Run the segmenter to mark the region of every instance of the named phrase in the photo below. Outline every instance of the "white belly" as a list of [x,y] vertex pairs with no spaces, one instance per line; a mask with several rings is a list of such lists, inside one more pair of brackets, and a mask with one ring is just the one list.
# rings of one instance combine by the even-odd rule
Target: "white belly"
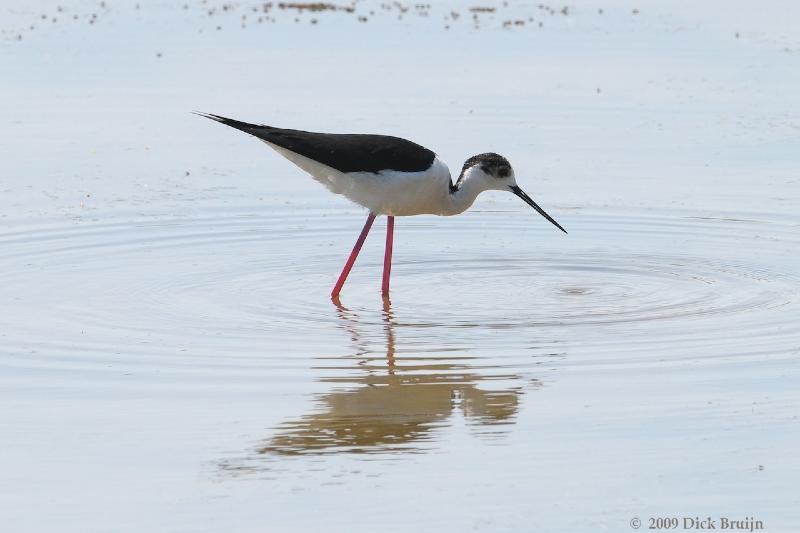
[[271,143],[263,141],[326,186],[330,191],[341,195],[377,214],[396,216],[406,216],[424,214],[434,214],[441,215],[447,213],[450,178],[449,168],[436,157],[429,170],[421,172],[407,172],[385,171],[379,174],[357,172],[344,173]]

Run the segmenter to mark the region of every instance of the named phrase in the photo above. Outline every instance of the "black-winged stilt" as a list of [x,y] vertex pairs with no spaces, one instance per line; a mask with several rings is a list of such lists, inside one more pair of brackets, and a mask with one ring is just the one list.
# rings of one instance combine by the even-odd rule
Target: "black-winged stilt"
[[368,209],[370,213],[358,239],[330,295],[337,298],[377,215],[387,215],[387,231],[382,286],[382,293],[388,296],[392,254],[394,217],[427,214],[449,216],[461,213],[470,207],[480,193],[489,190],[510,191],[522,199],[540,214],[565,233],[564,229],[529,197],[516,183],[513,169],[505,158],[495,153],[486,153],[473,156],[466,161],[456,182],[452,182],[449,170],[433,151],[405,139],[389,136],[365,134],[333,134],[309,132],[247,123],[211,114],[198,114],[255,136],[315,178],[329,189]]

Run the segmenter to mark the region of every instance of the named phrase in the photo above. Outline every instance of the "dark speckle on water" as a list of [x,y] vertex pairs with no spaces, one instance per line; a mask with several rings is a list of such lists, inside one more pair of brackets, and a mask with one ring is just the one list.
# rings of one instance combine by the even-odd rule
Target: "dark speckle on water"
[[564,288],[560,289],[560,293],[571,295],[582,295],[592,293],[591,289],[586,288],[574,287]]
[[[285,12],[292,13],[293,16],[283,18],[269,17],[259,17],[256,22],[292,22],[296,23],[307,22],[312,26],[318,26],[321,21],[318,17],[304,19],[302,15],[306,13],[329,13],[338,12],[356,14],[354,20],[363,23],[377,16],[378,9],[370,9],[357,14],[357,3],[347,4],[339,4],[320,2],[265,2],[249,7],[227,2],[218,4],[206,0],[199,3],[198,7],[209,16],[221,17],[246,10],[254,13]],[[511,9],[506,1],[497,6],[485,5],[476,5],[466,8],[472,14],[473,24],[469,24],[475,29],[492,26],[480,22],[490,22],[506,29],[523,26],[527,23],[534,23],[534,17],[529,13],[519,13],[515,6],[515,15],[523,15],[523,18],[507,18],[499,21],[494,18],[495,14],[501,11]],[[426,18],[435,12],[431,4],[406,4],[399,2],[380,3],[380,10],[386,12],[396,12],[398,17],[385,19],[401,21],[404,13],[413,13],[418,18]],[[446,22],[442,27],[445,31],[458,26],[457,22],[462,19],[458,11],[449,9],[442,13]],[[569,6],[554,7],[544,4],[538,4],[535,8],[551,15],[561,14],[566,16],[572,14]],[[50,20],[55,24],[59,19],[43,12],[40,16],[42,20]],[[89,18],[89,24],[93,25],[98,18],[96,13],[83,15]],[[246,15],[242,14],[239,26],[247,30]],[[97,5],[104,9],[103,13],[111,13],[109,6],[102,2]],[[185,2],[181,6],[184,11],[192,10],[193,6]],[[62,6],[58,6],[55,11],[61,13],[69,11]],[[70,16],[76,21],[81,15],[73,12]],[[133,9],[140,10],[142,4],[136,3]],[[219,24],[216,29],[221,31],[223,25]],[[639,13],[637,9],[632,9],[633,14]],[[538,27],[543,27],[543,22],[538,22]],[[598,13],[602,14],[603,10],[598,8]]]

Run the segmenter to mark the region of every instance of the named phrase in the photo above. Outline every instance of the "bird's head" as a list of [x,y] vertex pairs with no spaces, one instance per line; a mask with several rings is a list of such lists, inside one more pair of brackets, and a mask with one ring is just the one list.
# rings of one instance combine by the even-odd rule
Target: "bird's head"
[[545,218],[565,233],[568,232],[541,208],[517,185],[513,168],[506,158],[496,153],[483,153],[469,158],[464,164],[459,178],[459,182],[465,179],[479,181],[483,190],[498,190],[511,192],[523,200]]

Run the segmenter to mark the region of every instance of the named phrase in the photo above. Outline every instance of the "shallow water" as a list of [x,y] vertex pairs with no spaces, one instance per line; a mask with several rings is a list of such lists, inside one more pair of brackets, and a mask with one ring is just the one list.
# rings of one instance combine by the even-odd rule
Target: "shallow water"
[[[0,393],[4,430],[2,515],[15,531],[206,531],[325,530],[629,530],[633,517],[709,515],[761,519],[769,532],[797,528],[800,307],[795,126],[787,112],[798,107],[793,55],[780,49],[796,41],[770,13],[728,44],[728,20],[689,11],[632,15],[623,3],[611,3],[601,19],[586,7],[549,22],[545,33],[503,32],[500,13],[484,29],[448,40],[428,22],[359,24],[339,44],[343,58],[314,57],[318,38],[337,34],[320,15],[319,35],[281,23],[270,33],[209,37],[196,31],[208,23],[164,6],[143,4],[141,15],[111,8],[91,35],[109,47],[97,51],[71,28],[3,44],[9,69],[20,74],[8,92],[24,96],[16,108],[4,110],[3,159],[14,163],[3,173],[0,237]],[[379,296],[385,221],[379,218],[338,302],[327,297],[366,214],[327,193],[256,142],[185,115],[188,96],[206,110],[246,116],[261,105],[271,73],[249,68],[244,56],[285,67],[298,57],[306,68],[270,86],[283,100],[268,110],[282,121],[377,129],[441,143],[453,169],[465,149],[507,145],[524,188],[571,233],[564,236],[512,195],[486,194],[470,212],[455,218],[415,217],[397,219],[391,300]],[[112,79],[93,80],[106,90],[92,95],[89,81],[69,80],[49,95],[26,60],[91,75],[104,64]],[[354,57],[376,73],[423,72],[423,89],[383,83],[359,89],[346,83]],[[359,56],[359,39],[382,32],[397,37],[424,27],[412,49],[440,46],[428,59],[401,54],[388,38],[373,55]],[[163,57],[120,46],[115,35],[144,31],[140,18],[175,30],[159,42]],[[507,76],[506,64],[516,66],[530,93],[516,85],[505,95],[492,81]],[[308,107],[307,94],[291,88],[327,77],[336,81]],[[282,47],[281,35],[305,36],[291,59],[258,46]],[[224,74],[205,82],[208,71],[189,60],[198,48]],[[484,64],[475,85],[464,50],[501,63]],[[626,87],[614,85],[615,68],[640,62],[644,77],[628,71]],[[608,81],[608,99],[587,105],[599,80]],[[648,70],[653,54],[671,62],[664,72]],[[649,46],[644,57],[620,43],[628,39]],[[132,63],[118,71],[113,53],[130,55]],[[588,82],[583,66],[604,65]],[[446,76],[435,63],[456,62]],[[677,45],[692,53],[672,58]]]
[[[361,494],[356,486],[375,476],[392,485],[398,462],[419,454],[448,459],[433,463],[450,485],[466,476],[453,462],[454,449],[466,448],[472,477],[492,486],[511,481],[520,493],[502,496],[506,506],[522,505],[531,495],[520,476],[561,478],[561,470],[605,469],[589,451],[614,444],[613,461],[629,461],[628,453],[665,457],[648,467],[656,477],[701,477],[700,472],[676,474],[669,454],[694,453],[733,465],[715,474],[724,480],[723,509],[761,479],[770,454],[789,445],[777,430],[795,418],[795,389],[786,373],[795,363],[800,331],[796,317],[800,287],[790,253],[799,238],[793,222],[748,214],[748,219],[703,216],[675,210],[571,210],[561,215],[570,222],[570,238],[561,238],[543,222],[502,211],[478,211],[459,219],[400,219],[392,300],[378,296],[382,224],[377,224],[339,303],[325,297],[360,223],[359,213],[325,214],[325,209],[276,206],[219,210],[201,217],[152,216],[125,220],[43,225],[2,234],[5,332],[0,342],[7,381],[27,411],[34,400],[20,391],[31,383],[55,392],[60,401],[80,399],[103,405],[99,410],[127,428],[132,408],[147,414],[134,428],[144,436],[164,438],[156,453],[169,456],[176,435],[158,419],[162,408],[180,416],[210,417],[214,432],[234,432],[205,457],[199,473],[218,485],[257,480],[278,483],[257,490],[307,492],[310,485],[349,487],[347,494]],[[133,463],[149,459],[99,430],[100,454],[133,453]],[[102,418],[64,427],[68,431],[98,431]],[[563,440],[582,440],[578,458],[565,453]],[[427,480],[431,463],[405,465]],[[70,420],[86,407],[80,403],[61,408]],[[157,406],[127,406],[140,394]],[[771,472],[770,484],[790,480],[780,472]],[[181,421],[179,432],[197,431],[191,421]],[[411,489],[416,481],[400,481],[394,491]],[[726,448],[722,458],[704,441]],[[203,396],[199,409],[182,404]],[[615,246],[596,246],[612,236]]]

